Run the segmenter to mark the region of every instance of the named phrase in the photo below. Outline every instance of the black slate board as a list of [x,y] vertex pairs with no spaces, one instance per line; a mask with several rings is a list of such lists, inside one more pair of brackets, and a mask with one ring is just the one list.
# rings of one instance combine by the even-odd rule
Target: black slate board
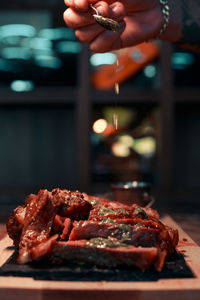
[[68,281],[137,281],[156,281],[160,279],[187,278],[194,278],[193,273],[185,262],[184,257],[182,254],[175,253],[167,258],[164,269],[160,272],[156,272],[153,268],[143,272],[138,269],[134,268],[114,268],[112,269],[100,268],[94,265],[74,264],[58,266],[53,266],[47,263],[43,263],[41,262],[23,265],[18,265],[16,261],[17,255],[16,250],[14,253],[8,260],[0,269],[0,276],[32,277],[36,280],[45,280]]

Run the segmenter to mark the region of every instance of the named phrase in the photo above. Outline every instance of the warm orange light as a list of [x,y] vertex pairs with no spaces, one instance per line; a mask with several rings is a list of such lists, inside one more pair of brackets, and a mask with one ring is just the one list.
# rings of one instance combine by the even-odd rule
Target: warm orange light
[[103,133],[106,129],[108,125],[107,121],[104,119],[99,119],[94,122],[92,127],[94,132],[97,133]]

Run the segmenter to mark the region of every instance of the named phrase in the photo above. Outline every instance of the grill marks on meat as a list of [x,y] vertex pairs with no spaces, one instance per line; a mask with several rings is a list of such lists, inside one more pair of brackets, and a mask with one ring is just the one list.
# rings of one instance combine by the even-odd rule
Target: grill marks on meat
[[[31,261],[33,256],[32,253],[32,249],[38,249],[34,251],[34,257],[37,257],[36,252],[45,247],[36,247],[44,243],[45,243],[52,234],[59,233],[61,234],[61,239],[67,239],[69,235],[72,225],[72,220],[86,219],[92,206],[89,202],[85,201],[83,195],[79,192],[73,192],[66,190],[55,189],[50,192],[46,190],[40,190],[38,195],[30,194],[25,201],[25,205],[17,207],[7,221],[7,230],[9,235],[14,242],[14,245],[19,247],[19,251],[18,262],[22,264]],[[49,241],[46,245],[51,245]],[[50,249],[50,246],[47,248]]]
[[30,249],[46,241],[49,236],[55,215],[56,215],[57,209],[53,204],[51,200],[51,194],[46,190],[41,190],[38,195],[32,198],[27,204],[24,222],[24,226],[22,232],[21,239],[19,245],[19,250],[18,263],[26,263],[31,260],[30,255]]
[[42,190],[36,195],[32,194],[27,197],[24,206],[17,207],[6,223],[9,236],[13,239],[15,245],[19,247],[18,263],[24,263],[35,260],[46,259],[56,264],[71,261],[93,263],[101,266],[112,267],[120,265],[135,266],[144,271],[152,265],[159,271],[162,270],[167,254],[173,252],[178,242],[178,231],[165,226],[159,219],[158,212],[150,208],[143,208],[136,205],[129,206],[97,197],[89,196],[78,191],[74,192],[68,190],[54,189],[52,191]]

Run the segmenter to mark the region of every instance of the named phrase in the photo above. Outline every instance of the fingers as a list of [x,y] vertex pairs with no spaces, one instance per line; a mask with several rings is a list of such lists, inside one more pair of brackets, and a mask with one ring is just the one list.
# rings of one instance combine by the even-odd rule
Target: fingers
[[[95,23],[95,21],[92,15],[96,13],[90,8],[90,10],[84,12],[82,11],[78,11],[73,8],[70,7],[65,11],[63,16],[64,20],[68,27],[70,27],[74,29],[84,27]],[[102,16],[115,19],[116,20],[120,20],[125,16],[126,12],[124,7],[122,3],[121,2],[117,2],[113,3],[110,7],[107,2],[101,1],[99,1],[98,4],[94,5],[95,7]],[[71,0],[69,1],[73,1],[75,0]]]
[[103,32],[105,31],[105,29],[97,24],[91,24],[93,25],[89,25],[80,29],[77,29],[75,32],[76,37],[82,42],[86,43],[90,43],[99,35]]
[[122,47],[127,47],[138,44],[151,39],[155,38],[159,32],[162,20],[159,16],[158,12],[155,10],[148,14],[146,12],[134,13],[130,14],[124,18],[124,20],[126,24],[126,29],[122,32],[121,37],[122,43]]
[[83,27],[89,25],[93,23],[95,23],[94,18],[93,18],[91,13],[87,12],[81,12],[77,11],[72,8],[68,8],[64,13],[63,17],[65,22],[66,23],[68,27],[75,29],[81,27]]
[[[109,0],[110,6],[106,1],[88,0],[65,0],[65,4],[70,7],[64,12],[64,19],[68,27],[74,28],[76,35],[82,43],[89,43],[92,51],[97,52],[105,52],[134,45],[153,38],[157,35],[162,25],[163,20],[161,11],[158,0],[122,0],[119,2],[111,2],[114,0]],[[94,21],[93,15],[98,13],[91,8],[90,3],[94,4],[93,5],[102,16],[116,20],[120,23],[120,32],[116,33],[105,29]]]
[[[99,2],[97,1],[99,0],[64,0],[66,6],[76,9],[80,11],[87,11],[89,8],[90,4],[96,5],[94,4]],[[107,0],[106,2],[108,5],[114,2],[114,0]]]
[[104,30],[101,34],[97,35],[95,39],[90,42],[90,49],[94,52],[106,52],[120,47],[116,45],[121,45],[121,41],[120,36],[125,27],[125,23],[122,21],[120,24],[120,30],[118,33],[114,33],[114,32],[108,30]]
[[64,0],[66,6],[68,6],[72,8],[74,8],[81,11],[87,11],[89,7],[88,0]]
[[130,14],[124,18],[124,19],[120,24],[121,28],[119,33],[116,34],[110,31],[104,31],[95,37],[90,43],[90,49],[94,52],[106,52],[136,45],[152,38],[156,36],[158,32],[160,25],[160,21],[158,17],[158,11],[153,11],[150,15],[145,12],[135,13]]
[[[159,5],[159,1],[157,0],[121,0],[121,2],[128,8],[132,10],[130,11],[142,11],[147,10]],[[90,2],[91,3],[93,4],[98,3],[98,0],[64,0],[65,4],[70,7],[81,11],[85,11],[88,10]],[[106,2],[109,4],[113,3],[115,1],[113,0],[107,0]]]
[[111,11],[111,15],[109,17],[114,19],[115,20],[122,20],[123,18],[126,14],[126,10],[124,5],[120,2],[116,2],[110,5]]
[[[86,43],[90,43],[90,47],[92,51],[97,52],[102,52],[109,51],[111,47],[115,44],[116,46],[116,42],[119,38],[120,34],[124,29],[125,25],[122,20],[126,12],[123,5],[119,2],[114,3],[110,7],[104,2],[99,2],[96,6],[97,10],[101,13],[101,15],[107,16],[116,20],[120,23],[120,32],[116,33],[107,30],[92,20],[89,25],[90,18],[87,13],[82,12],[78,18],[76,11],[74,17],[75,21],[68,23],[71,27],[76,28],[75,34],[80,41]],[[121,40],[119,44],[121,45]]]
[[[119,49],[120,47],[121,46],[117,47],[115,46],[119,44],[121,45],[121,40],[117,37],[111,36],[111,33],[107,31],[104,32],[104,33],[99,36],[94,41],[90,43],[90,47],[91,51],[101,53],[108,52],[110,51]],[[105,42],[106,39],[106,44]],[[107,40],[108,39],[110,40]]]

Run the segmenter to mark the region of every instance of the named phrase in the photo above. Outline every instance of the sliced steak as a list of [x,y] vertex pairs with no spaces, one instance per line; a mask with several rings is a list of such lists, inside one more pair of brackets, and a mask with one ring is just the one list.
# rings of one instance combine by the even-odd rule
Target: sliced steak
[[57,213],[54,218],[51,230],[51,235],[58,234],[56,233],[60,234],[62,233],[64,226],[64,222],[65,218],[60,216]]
[[70,218],[65,218],[64,225],[64,227],[62,233],[60,237],[62,240],[67,240],[70,234],[72,227],[72,222]]
[[125,245],[120,247],[108,247],[104,245],[94,245],[90,242],[83,240],[78,241],[56,242],[53,246],[51,255],[50,260],[55,263],[74,262],[83,262],[90,263],[94,264],[98,266],[109,267],[114,267],[122,265],[125,266],[132,266],[137,267],[144,271],[154,264],[158,258],[158,249],[154,247],[147,248],[130,246]]
[[137,205],[128,206],[123,204],[83,194],[78,191],[72,192],[68,190],[55,189],[50,192],[46,190],[40,190],[37,195],[31,194],[26,198],[25,205],[17,207],[7,221],[7,230],[9,235],[13,240],[15,245],[19,247],[18,263],[25,263],[36,260],[47,259],[55,263],[72,262],[70,261],[92,263],[100,266],[111,267],[123,265],[130,266],[134,266],[144,270],[153,265],[157,271],[162,270],[167,254],[173,252],[178,242],[178,231],[164,225],[158,218],[158,213],[150,208],[144,208]]
[[29,261],[35,261],[40,260],[44,258],[46,259],[51,254],[52,248],[58,238],[58,234],[57,234],[50,237],[45,241],[34,247],[30,249],[29,256]]
[[16,246],[19,246],[19,244],[23,227],[24,225],[24,220],[26,209],[24,205],[20,206],[19,206],[16,208],[8,219],[6,223],[7,230],[9,237],[13,240],[13,244]]
[[104,223],[98,223],[94,221],[78,221],[74,226],[69,237],[69,240],[79,240],[95,238],[99,237],[104,238],[111,237],[121,241],[125,241],[128,245],[129,244],[136,246],[150,247],[154,246],[158,246],[159,236],[159,230],[150,228],[141,227],[137,225],[133,226],[126,224],[120,224],[112,223],[108,224]]
[[97,206],[91,210],[90,214],[89,219],[90,220],[100,221],[106,218],[114,219],[121,218],[131,218],[132,214],[132,213],[131,209],[119,208],[112,208],[108,203],[105,205]]
[[30,249],[36,246],[41,243],[46,241],[50,234],[54,218],[57,212],[57,207],[52,203],[51,198],[51,194],[46,190],[41,190],[37,197],[33,197],[31,201],[27,203],[23,229],[19,245],[19,250],[18,263],[27,263],[30,259]]

